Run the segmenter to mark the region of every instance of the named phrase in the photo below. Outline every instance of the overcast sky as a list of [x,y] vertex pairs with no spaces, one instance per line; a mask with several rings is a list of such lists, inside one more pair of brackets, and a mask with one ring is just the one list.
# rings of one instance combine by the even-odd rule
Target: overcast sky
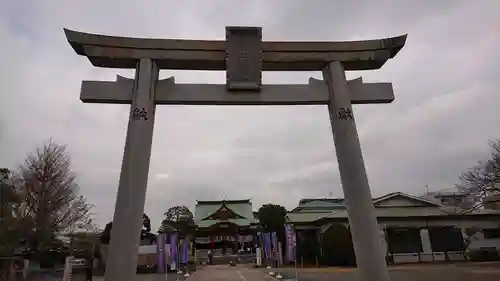
[[[499,1],[459,1],[331,1],[254,1],[132,1],[128,0],[34,1],[3,1],[0,12],[0,167],[15,168],[26,155],[49,137],[68,146],[83,194],[94,204],[97,222],[103,225],[112,219],[124,144],[129,106],[84,104],[79,100],[80,80],[114,80],[116,74],[132,77],[133,71],[94,68],[85,57],[77,56],[67,42],[62,29],[67,28],[86,32],[123,36],[198,39],[224,39],[226,25],[263,26],[263,40],[361,40],[409,34],[405,48],[379,71],[347,74],[350,79],[363,75],[365,81],[393,82],[396,99],[391,105],[355,105],[355,113],[373,196],[398,191],[421,195],[426,189],[435,190],[452,187],[461,172],[489,154],[488,140],[500,137],[500,80],[498,68],[500,64]],[[343,196],[326,106],[256,107],[158,106],[145,211],[152,217],[155,231],[166,208],[178,204],[194,205],[196,200],[237,199],[251,198],[256,210],[261,204],[272,202],[291,208],[303,197]],[[176,76],[176,82],[200,82],[225,83],[224,72],[161,71],[161,77]],[[264,83],[306,83],[310,76],[321,78],[320,73],[283,73],[263,73]]]

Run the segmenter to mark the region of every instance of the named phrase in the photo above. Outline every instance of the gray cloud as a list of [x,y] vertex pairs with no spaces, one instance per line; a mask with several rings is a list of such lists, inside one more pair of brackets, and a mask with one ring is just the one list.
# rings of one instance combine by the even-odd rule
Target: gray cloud
[[[113,80],[116,74],[132,77],[133,72],[93,68],[87,60],[74,54],[63,35],[63,27],[89,32],[126,36],[210,39],[223,39],[225,25],[262,25],[265,40],[355,40],[409,34],[407,45],[399,55],[378,71],[347,73],[351,79],[362,75],[365,81],[393,81],[397,101],[388,105],[361,105],[354,108],[373,195],[394,191],[422,194],[427,184],[432,189],[449,188],[455,183],[460,172],[488,154],[487,140],[500,137],[495,129],[500,122],[498,89],[500,36],[495,29],[500,23],[496,14],[500,5],[493,1],[304,1],[120,1],[18,1],[9,3],[0,12],[0,37],[3,42],[0,57],[0,166],[14,167],[21,162],[25,154],[50,137],[67,144],[80,180],[81,190],[96,207],[97,220],[102,225],[112,218],[126,130],[128,107],[121,105],[82,104],[78,98],[81,79]],[[268,202],[279,203],[291,208],[303,197],[342,195],[327,110],[320,106],[274,107],[231,107],[163,106],[157,110],[146,211],[157,226],[163,212],[174,204],[194,205],[196,199],[252,198],[255,206]],[[224,83],[224,72],[162,71],[161,77],[174,75],[177,82],[201,82]],[[264,83],[305,83],[310,76],[321,78],[319,73],[279,73],[264,73]]]

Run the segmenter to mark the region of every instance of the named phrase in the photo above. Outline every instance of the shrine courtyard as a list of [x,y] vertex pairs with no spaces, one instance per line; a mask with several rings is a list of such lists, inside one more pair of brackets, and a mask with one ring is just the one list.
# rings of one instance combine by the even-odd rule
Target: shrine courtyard
[[[500,280],[500,262],[486,262],[484,263],[433,264],[421,265],[407,265],[393,266],[389,268],[390,271],[391,281],[418,281],[422,280],[431,281],[466,281],[489,280]],[[198,269],[194,274],[190,276],[187,280],[192,281],[232,280],[249,281],[272,281],[277,279],[268,275],[269,269],[255,269],[239,265],[235,267],[231,267],[226,265],[216,265]],[[334,267],[336,268],[310,268],[298,269],[298,281],[354,281],[358,280],[355,269]],[[165,276],[161,274],[138,274],[136,280],[143,281],[165,281]],[[283,281],[291,281],[295,279],[295,270],[292,268],[287,268],[280,271],[283,276]],[[169,274],[167,281],[175,281],[177,276],[174,274]],[[94,276],[92,281],[102,281],[103,277]],[[184,277],[180,276],[178,281],[185,281]]]
[[[436,264],[414,265],[402,265],[389,267],[391,281],[418,281],[422,280],[431,281],[466,281],[489,280],[500,280],[500,262],[468,263],[453,264]],[[356,273],[354,268],[342,268],[335,267],[331,268],[310,268],[298,269],[298,281],[354,281],[358,280]],[[291,268],[287,268],[280,271],[283,276],[283,280],[295,279],[295,269]]]

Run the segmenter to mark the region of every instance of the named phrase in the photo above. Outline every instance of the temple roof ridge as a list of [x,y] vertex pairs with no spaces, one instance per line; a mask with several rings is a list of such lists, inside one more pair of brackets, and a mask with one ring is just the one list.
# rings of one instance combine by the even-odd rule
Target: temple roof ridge
[[198,205],[210,205],[223,204],[223,203],[227,205],[228,204],[252,204],[250,199],[235,199],[233,200],[223,199],[221,200],[197,200],[196,203]]

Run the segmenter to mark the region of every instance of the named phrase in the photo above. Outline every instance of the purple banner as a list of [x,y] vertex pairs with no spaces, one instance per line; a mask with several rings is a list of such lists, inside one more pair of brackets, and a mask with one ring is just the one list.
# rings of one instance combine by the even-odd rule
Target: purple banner
[[278,241],[276,232],[272,232],[271,234],[272,252],[271,256],[272,258],[277,260],[278,256]]
[[261,232],[258,232],[256,238],[258,247],[261,248],[261,253],[262,257],[265,257],[264,245],[263,236]]
[[166,269],[168,269],[168,267],[171,263],[171,249],[170,244],[166,244],[165,247],[166,259],[165,257],[166,263]]
[[170,247],[171,253],[170,255],[171,259],[171,263],[175,264],[175,268],[179,267],[178,266],[177,262],[178,260],[178,233],[176,232],[170,234]]
[[285,251],[286,256],[285,256],[287,261],[292,261],[291,252],[292,252],[291,239],[290,226],[289,224],[285,224],[284,227],[285,231],[286,253]]
[[288,224],[284,224],[285,238],[285,253],[284,257],[286,261],[290,261],[289,250],[290,252],[289,245],[289,235]]
[[291,261],[291,262],[295,261],[295,249],[296,245],[295,238],[295,233],[292,225],[291,224],[287,224],[285,225],[286,243],[286,257],[287,261]]
[[189,252],[189,237],[187,236],[183,239],[182,244],[181,261],[182,264],[187,264],[189,257],[188,258]]
[[166,238],[165,234],[158,234],[156,243],[157,249],[157,257],[158,273],[165,273],[166,271],[165,251]]
[[268,260],[272,257],[271,252],[271,238],[270,233],[264,233],[264,237],[265,249],[266,257]]

